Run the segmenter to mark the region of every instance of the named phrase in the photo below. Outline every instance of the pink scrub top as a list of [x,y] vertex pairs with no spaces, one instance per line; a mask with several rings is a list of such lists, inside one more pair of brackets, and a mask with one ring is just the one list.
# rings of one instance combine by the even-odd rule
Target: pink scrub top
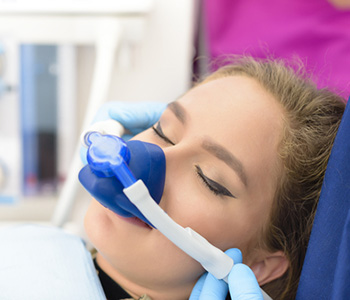
[[215,59],[226,54],[248,54],[258,58],[271,57],[291,59],[295,57],[299,57],[320,88],[327,87],[346,98],[350,96],[350,10],[340,10],[336,8],[326,0],[204,0],[205,29],[210,59]]

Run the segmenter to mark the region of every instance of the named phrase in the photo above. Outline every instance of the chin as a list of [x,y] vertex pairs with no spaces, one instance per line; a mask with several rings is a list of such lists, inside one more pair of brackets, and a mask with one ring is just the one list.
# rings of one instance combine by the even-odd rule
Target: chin
[[122,252],[123,253],[130,251],[129,249],[134,247],[138,249],[140,244],[144,244],[148,241],[153,229],[142,222],[138,220],[137,222],[131,218],[123,218],[103,206],[97,201],[94,198],[91,202],[84,219],[84,225],[87,236],[96,249],[101,252],[110,254]]
[[102,206],[99,202],[93,200],[90,205],[85,216],[84,222],[85,230],[91,242],[103,258],[109,271],[114,274],[114,278],[122,284],[123,280],[140,283],[141,286],[150,286],[155,285],[155,290],[161,286],[171,290],[176,286],[187,287],[192,286],[193,284],[203,271],[202,267],[178,248],[162,235],[159,231],[135,224],[117,216],[111,211]]
[[108,239],[108,233],[111,224],[106,213],[101,209],[101,205],[95,200],[93,199],[90,204],[84,218],[84,225],[85,231],[89,239],[96,248],[100,248],[97,246],[104,240]]

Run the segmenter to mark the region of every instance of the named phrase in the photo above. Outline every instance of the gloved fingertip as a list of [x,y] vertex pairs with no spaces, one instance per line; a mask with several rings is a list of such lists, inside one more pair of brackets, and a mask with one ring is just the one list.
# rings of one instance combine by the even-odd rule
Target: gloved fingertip
[[206,278],[201,292],[201,298],[199,299],[225,299],[226,296],[228,292],[228,286],[224,280],[220,280],[216,278],[211,274],[209,273]]
[[110,118],[111,118],[117,121],[122,124],[125,128],[131,130],[135,128],[143,128],[144,131],[145,129],[145,123],[149,122],[145,120],[145,116],[140,115],[136,114],[133,112],[126,111],[118,112],[110,110],[109,114]]
[[235,264],[242,263],[242,254],[240,250],[241,249],[236,248],[232,248],[225,251],[226,254],[232,258]]
[[[110,118],[114,119],[114,120],[118,121],[124,125],[125,126],[127,125],[124,123],[130,121],[130,116],[133,117],[126,111],[117,111],[110,109],[109,109],[108,113]],[[135,118],[131,118],[132,120]]]
[[110,103],[106,103],[100,107],[93,119],[92,123],[94,123],[107,120],[110,118],[109,113]]
[[201,292],[208,273],[204,273],[196,283],[191,293],[189,300],[198,300],[200,297]]
[[228,280],[230,288],[231,299],[237,299],[242,296],[246,295],[250,297],[249,299],[262,300],[263,298],[260,287],[254,274],[252,270],[246,265],[241,263],[239,264],[235,264],[229,275]]
[[233,276],[236,274],[240,274],[241,277],[250,277],[256,280],[254,273],[247,265],[240,263],[239,263],[235,265],[235,266],[228,277]]
[[86,165],[88,163],[87,160],[87,148],[82,146],[81,145],[80,152],[80,157],[83,164]]
[[126,129],[141,128],[144,130],[148,128],[158,121],[162,113],[168,104],[165,103],[149,102],[129,103],[119,102],[115,102],[109,106],[109,117],[121,123]]

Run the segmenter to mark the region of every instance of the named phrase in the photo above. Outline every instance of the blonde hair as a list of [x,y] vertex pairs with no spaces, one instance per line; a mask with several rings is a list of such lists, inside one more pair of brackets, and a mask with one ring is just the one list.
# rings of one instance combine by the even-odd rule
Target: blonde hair
[[264,230],[262,241],[263,246],[270,251],[282,250],[286,255],[290,263],[290,267],[282,277],[263,286],[264,290],[275,299],[294,299],[295,297],[303,263],[325,172],[331,150],[345,107],[345,100],[326,89],[317,89],[314,83],[307,79],[299,64],[294,68],[281,60],[257,60],[250,57],[234,57],[232,63],[221,68],[206,78],[205,82],[228,76],[243,75],[254,79],[264,87],[275,99],[281,103],[285,110],[284,131],[279,148],[279,157],[282,163],[282,173],[278,180],[278,186],[274,196],[273,206],[270,215],[270,222]]

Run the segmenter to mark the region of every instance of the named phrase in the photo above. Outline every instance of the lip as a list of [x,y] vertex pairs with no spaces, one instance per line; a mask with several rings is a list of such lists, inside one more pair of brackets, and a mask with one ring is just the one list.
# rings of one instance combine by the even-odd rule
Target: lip
[[145,228],[146,229],[151,230],[154,228],[152,227],[140,219],[136,217],[124,217],[114,212],[110,209],[103,205],[97,201],[106,211],[107,213],[112,219],[116,217],[119,219],[123,220],[125,222],[141,228]]
[[135,225],[139,227],[146,228],[151,230],[153,228],[150,226],[146,223],[140,219],[136,217],[124,217],[117,214],[115,214],[117,217],[128,223]]

